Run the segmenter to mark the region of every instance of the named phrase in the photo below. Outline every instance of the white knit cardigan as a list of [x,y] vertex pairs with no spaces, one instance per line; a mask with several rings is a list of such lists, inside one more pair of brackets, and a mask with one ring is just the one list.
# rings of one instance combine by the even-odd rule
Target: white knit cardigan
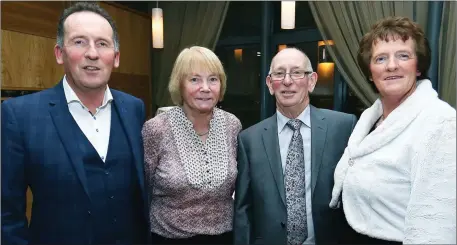
[[372,127],[382,114],[382,105],[379,99],[369,108],[363,112],[349,140],[348,145],[335,170],[334,178],[335,180],[330,207],[337,208],[341,199],[347,221],[353,229],[362,234],[380,239],[398,241],[408,244],[423,244],[436,243],[443,244],[456,243],[456,110],[439,99],[429,80],[419,80],[415,91],[382,122],[373,132],[369,133]]

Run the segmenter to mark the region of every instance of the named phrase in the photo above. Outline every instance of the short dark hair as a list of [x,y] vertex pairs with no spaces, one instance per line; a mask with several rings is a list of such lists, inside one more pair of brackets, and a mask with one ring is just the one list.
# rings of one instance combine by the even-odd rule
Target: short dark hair
[[117,52],[120,46],[118,33],[117,28],[114,21],[108,13],[107,11],[100,7],[97,3],[91,2],[78,2],[64,10],[59,20],[57,30],[57,44],[59,47],[63,47],[64,41],[64,32],[65,34],[64,25],[65,20],[72,14],[79,12],[92,12],[101,16],[106,19],[109,23],[113,31],[113,35],[114,47]]
[[394,40],[398,38],[405,41],[410,38],[414,41],[416,55],[418,59],[417,64],[417,68],[421,74],[417,79],[422,79],[427,78],[427,72],[430,66],[431,60],[431,50],[427,39],[422,28],[416,23],[406,17],[387,17],[380,20],[374,24],[369,32],[364,35],[359,44],[359,49],[357,55],[357,60],[360,67],[365,76],[369,79],[371,76],[370,65],[370,61],[372,57],[372,46],[379,40],[388,41],[392,39]]

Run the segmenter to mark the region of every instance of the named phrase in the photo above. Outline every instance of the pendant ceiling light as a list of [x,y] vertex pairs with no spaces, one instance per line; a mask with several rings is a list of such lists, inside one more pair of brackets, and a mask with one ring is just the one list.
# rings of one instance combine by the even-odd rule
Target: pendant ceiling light
[[156,8],[152,8],[152,42],[153,48],[164,48],[164,41],[163,43],[164,38],[163,31],[163,12],[161,8],[158,8],[158,1],[157,4]]
[[295,1],[281,1],[281,29],[294,29],[295,27]]

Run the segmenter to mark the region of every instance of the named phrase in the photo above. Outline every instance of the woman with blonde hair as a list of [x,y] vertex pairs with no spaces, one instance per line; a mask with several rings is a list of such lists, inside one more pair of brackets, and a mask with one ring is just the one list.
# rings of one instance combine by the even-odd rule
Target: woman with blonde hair
[[241,129],[241,123],[234,115],[217,108],[216,104],[223,99],[226,87],[226,76],[221,62],[211,50],[203,47],[193,46],[182,51],[176,59],[169,83],[169,91],[176,107],[158,115],[145,123],[142,131],[145,154],[145,171],[150,203],[150,217],[152,240],[154,244],[231,244],[232,240],[233,194],[237,172],[236,151],[238,134]]
[[380,244],[394,243],[415,244],[456,244],[456,110],[439,98],[426,74],[430,64],[430,48],[421,27],[406,17],[388,17],[377,22],[361,40],[358,55],[358,62],[368,80],[374,83],[380,96],[371,107],[363,112],[351,135],[344,153],[335,170],[335,182],[330,206],[335,208],[342,204],[346,219],[354,232],[352,244],[358,243],[365,244],[375,243]]

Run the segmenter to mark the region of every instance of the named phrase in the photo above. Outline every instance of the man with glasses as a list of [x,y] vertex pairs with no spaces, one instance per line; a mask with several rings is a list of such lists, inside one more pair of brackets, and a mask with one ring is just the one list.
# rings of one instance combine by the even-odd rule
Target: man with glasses
[[277,109],[276,114],[241,132],[238,141],[238,174],[235,195],[234,238],[236,244],[289,244],[293,245],[310,244],[329,244],[343,242],[344,231],[348,227],[341,209],[334,210],[329,208],[333,183],[334,168],[342,155],[356,122],[356,116],[339,112],[316,108],[309,104],[309,93],[313,91],[317,81],[317,74],[313,71],[309,58],[301,51],[294,48],[288,48],[281,51],[273,58],[266,81],[270,94],[275,96]]
[[[2,184],[2,244],[143,244],[147,242],[148,229],[146,200],[144,190],[143,149],[141,130],[145,119],[144,104],[141,100],[125,93],[111,89],[107,85],[113,68],[119,67],[119,38],[114,22],[107,12],[95,3],[80,3],[75,4],[64,11],[58,24],[57,41],[54,51],[58,63],[63,65],[65,74],[62,80],[54,87],[37,93],[8,100],[2,104],[1,136]],[[29,227],[26,216],[26,192],[28,186],[33,194],[32,214]]]

